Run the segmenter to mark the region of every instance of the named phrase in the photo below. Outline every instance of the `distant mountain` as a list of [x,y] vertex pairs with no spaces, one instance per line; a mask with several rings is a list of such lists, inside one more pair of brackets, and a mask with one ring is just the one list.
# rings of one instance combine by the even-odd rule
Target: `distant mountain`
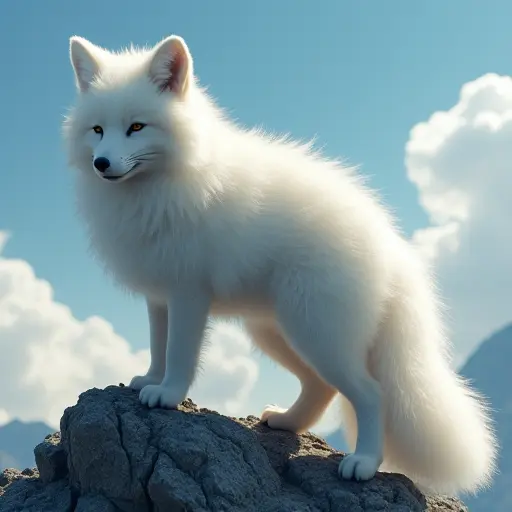
[[462,496],[463,500],[471,512],[512,512],[512,324],[493,335],[481,344],[477,351],[470,357],[460,372],[465,377],[471,380],[475,387],[489,399],[496,425],[496,429],[500,444],[499,474],[496,479],[493,486],[487,491],[479,493],[476,497]]
[[43,441],[44,437],[56,430],[41,422],[34,422],[26,423],[16,420],[0,427],[0,470],[10,467],[21,469],[28,467],[34,467],[35,463],[33,450],[36,445]]

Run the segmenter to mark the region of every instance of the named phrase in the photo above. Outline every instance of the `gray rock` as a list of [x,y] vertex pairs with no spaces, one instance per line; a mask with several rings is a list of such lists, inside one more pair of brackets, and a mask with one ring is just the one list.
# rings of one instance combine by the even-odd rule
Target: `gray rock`
[[304,511],[369,512],[467,512],[467,508],[456,499],[441,497],[426,497],[403,475],[379,473],[372,481],[362,483],[341,481],[337,476],[337,467],[343,454],[332,449],[320,438],[310,433],[299,436],[287,432],[271,430],[254,417],[235,419],[196,406],[188,399],[176,410],[148,409],[139,403],[136,392],[124,387],[110,386],[103,390],[92,389],[82,394],[76,405],[65,410],[61,423],[61,433],[48,436],[35,450],[38,470],[7,470],[0,474],[0,511],[67,512],[170,512],[177,511],[300,512]]
[[75,512],[117,512],[119,509],[112,504],[108,499],[102,496],[98,495],[84,495],[86,496],[79,497],[77,503],[76,508],[72,509]]
[[48,435],[43,442],[36,446],[34,450],[35,460],[39,471],[40,479],[45,483],[49,483],[63,478],[67,475],[66,453],[63,448],[61,442],[60,432]]

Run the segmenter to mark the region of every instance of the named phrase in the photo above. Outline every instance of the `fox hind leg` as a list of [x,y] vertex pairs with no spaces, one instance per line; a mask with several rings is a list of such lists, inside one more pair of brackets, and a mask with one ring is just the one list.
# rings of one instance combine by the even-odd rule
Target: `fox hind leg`
[[301,384],[301,393],[290,409],[282,409],[273,405],[267,406],[260,417],[272,428],[287,430],[299,433],[309,430],[321,417],[336,394],[336,390],[323,381],[314,370],[305,363],[288,344],[280,332],[277,325],[247,321],[245,321],[246,328],[254,343],[265,353],[281,365],[297,376]]
[[375,315],[364,315],[365,309],[357,307],[357,300],[349,301],[342,304],[331,297],[321,303],[312,301],[308,302],[307,313],[299,304],[288,301],[278,302],[277,311],[278,321],[293,347],[321,378],[349,400],[354,409],[358,427],[358,434],[355,452],[344,457],[339,467],[339,474],[344,479],[368,480],[375,475],[383,459],[383,420],[380,385],[369,375],[366,364],[369,342],[375,335],[371,319]]

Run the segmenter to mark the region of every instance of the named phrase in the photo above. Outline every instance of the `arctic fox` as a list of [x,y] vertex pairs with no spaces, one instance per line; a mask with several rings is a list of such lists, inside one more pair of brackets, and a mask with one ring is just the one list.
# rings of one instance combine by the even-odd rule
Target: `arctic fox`
[[111,53],[80,37],[71,37],[70,54],[79,95],[63,127],[71,164],[76,169],[78,207],[87,226],[93,249],[115,280],[146,299],[150,328],[151,363],[146,375],[133,377],[130,386],[140,391],[140,401],[150,407],[173,408],[185,398],[193,381],[208,315],[241,317],[256,346],[298,377],[302,393],[288,410],[268,406],[261,415],[270,427],[303,433],[316,423],[335,396],[342,394],[352,452],[338,466],[341,479],[371,480],[380,466],[405,473],[422,487],[437,492],[471,491],[489,483],[495,469],[496,443],[485,403],[451,370],[441,315],[432,279],[418,255],[396,228],[391,216],[354,170],[321,157],[311,147],[236,126],[212,101],[194,78],[192,58],[184,39],[172,35],[150,49]]

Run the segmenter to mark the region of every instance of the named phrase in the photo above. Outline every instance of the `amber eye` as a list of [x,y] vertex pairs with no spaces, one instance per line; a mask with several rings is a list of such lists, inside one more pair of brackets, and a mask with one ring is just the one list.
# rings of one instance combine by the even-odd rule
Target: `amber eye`
[[131,124],[127,132],[128,137],[131,133],[140,131],[141,130],[145,127],[145,124],[141,123],[135,123]]
[[101,126],[97,125],[93,127],[93,131],[98,134],[103,134],[103,130]]

